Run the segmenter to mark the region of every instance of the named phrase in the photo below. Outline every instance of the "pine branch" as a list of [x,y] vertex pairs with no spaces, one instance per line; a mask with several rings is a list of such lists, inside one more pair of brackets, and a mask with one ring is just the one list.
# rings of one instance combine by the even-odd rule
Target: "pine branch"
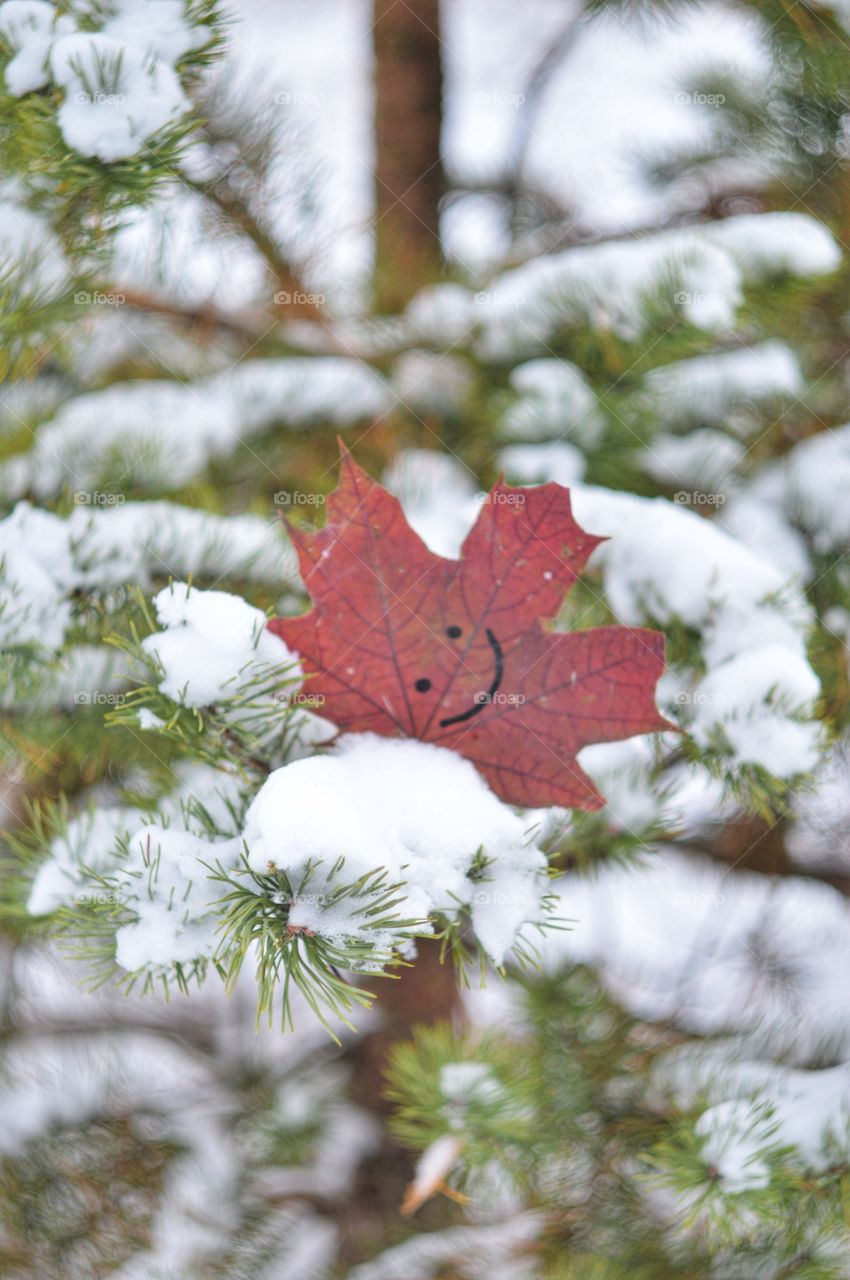
[[206,335],[220,331],[238,339],[251,349],[267,334],[269,327],[267,317],[261,314],[253,315],[225,311],[209,303],[193,305],[183,305],[148,291],[141,291],[122,284],[107,287],[105,291],[121,296],[123,304],[143,312],[166,318],[190,329],[195,337],[202,341]]
[[257,250],[271,272],[275,292],[284,293],[294,301],[287,306],[297,315],[315,319],[322,314],[322,307],[301,279],[295,265],[283,256],[272,236],[264,229],[246,201],[223,175],[209,184],[190,178],[186,173],[181,173],[182,182],[220,213],[228,224],[247,237]]

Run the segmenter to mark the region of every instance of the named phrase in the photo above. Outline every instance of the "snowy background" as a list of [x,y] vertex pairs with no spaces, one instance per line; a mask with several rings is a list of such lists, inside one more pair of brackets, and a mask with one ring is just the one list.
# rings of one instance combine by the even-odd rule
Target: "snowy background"
[[[441,33],[445,83],[443,154],[448,172],[470,186],[502,179],[523,152],[526,179],[553,194],[588,230],[608,234],[649,227],[688,205],[688,191],[660,194],[646,178],[645,164],[707,140],[715,126],[713,107],[693,102],[692,83],[722,72],[744,87],[758,84],[768,65],[764,44],[752,19],[723,5],[694,6],[671,23],[634,28],[615,14],[604,16],[582,40],[580,55],[558,63],[534,109],[526,111],[525,92],[539,62],[571,21],[574,7],[559,0],[447,0]],[[280,6],[249,0],[233,10],[231,69],[238,85],[256,88],[283,110],[304,151],[304,172],[315,186],[302,230],[316,251],[311,286],[342,308],[360,301],[372,263],[373,166],[371,5],[365,0],[290,0]],[[258,280],[249,261],[206,255],[192,238],[191,213],[168,210],[168,235],[189,298],[221,298],[230,306],[250,298]],[[497,200],[472,193],[449,206],[442,231],[448,255],[482,274],[501,260],[510,245]],[[159,253],[158,234],[147,217],[125,240],[128,278],[136,278],[132,259],[138,254],[142,280],[149,279],[151,236]],[[293,211],[290,203],[280,211],[289,233]],[[190,263],[181,249],[190,242],[193,248]],[[281,186],[282,199],[291,194],[291,185]]]

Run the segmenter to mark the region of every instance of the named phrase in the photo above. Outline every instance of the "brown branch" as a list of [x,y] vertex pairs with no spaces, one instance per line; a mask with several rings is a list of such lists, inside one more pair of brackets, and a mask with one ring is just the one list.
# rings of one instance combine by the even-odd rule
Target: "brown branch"
[[677,842],[676,847],[687,853],[703,855],[732,869],[738,869],[767,876],[811,879],[828,885],[850,898],[850,874],[834,870],[820,870],[793,862],[784,840],[784,824],[780,822],[771,824],[756,815],[741,814],[724,825],[714,838]]
[[121,299],[122,304],[190,328],[212,333],[216,331],[232,336],[252,348],[265,338],[270,337],[294,354],[312,356],[333,354],[349,356],[368,364],[381,365],[383,355],[356,349],[337,335],[331,326],[321,319],[300,319],[285,323],[270,312],[227,312],[208,303],[182,304],[156,294],[119,285],[106,285],[102,290]]
[[194,329],[198,329],[209,332],[224,331],[241,340],[254,344],[268,328],[268,320],[260,315],[248,316],[223,311],[210,303],[182,304],[154,294],[120,285],[107,286],[107,292],[120,300],[121,304],[174,321]]
[[273,277],[275,295],[285,294],[288,300],[285,304],[290,314],[305,317],[317,318],[323,313],[317,295],[308,291],[295,266],[281,254],[274,240],[261,225],[242,196],[222,177],[213,184],[206,186],[182,174],[183,183],[201,198],[214,206],[222,216],[250,240],[269,268]]

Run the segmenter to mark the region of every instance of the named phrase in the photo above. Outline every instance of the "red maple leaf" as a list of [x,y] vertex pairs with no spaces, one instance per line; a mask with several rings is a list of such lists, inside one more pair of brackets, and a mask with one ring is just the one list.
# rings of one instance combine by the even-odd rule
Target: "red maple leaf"
[[317,532],[289,528],[314,608],[302,617],[273,619],[268,626],[301,656],[311,697],[341,730],[411,737],[451,749],[470,759],[502,800],[520,806],[602,807],[603,798],[575,760],[581,747],[672,727],[657,712],[653,692],[664,665],[664,637],[656,631],[611,626],[564,634],[545,629],[600,539],[583,531],[571,516],[569,491],[555,482],[524,489],[496,483],[455,561],[432,553],[408,524],[398,501],[368,476],[343,451],[339,486],[328,500],[328,523]]

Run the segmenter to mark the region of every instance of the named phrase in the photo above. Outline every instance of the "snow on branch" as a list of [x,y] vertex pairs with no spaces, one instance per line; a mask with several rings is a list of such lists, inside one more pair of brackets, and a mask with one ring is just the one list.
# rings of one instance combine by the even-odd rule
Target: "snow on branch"
[[797,355],[784,343],[774,339],[753,345],[691,358],[653,369],[643,380],[648,407],[656,419],[681,431],[693,425],[715,423],[729,426],[739,434],[746,435],[751,430],[752,406],[760,402],[786,400],[802,395],[805,384]]
[[78,30],[74,15],[57,13],[53,5],[40,0],[9,0],[0,7],[0,34],[12,55],[3,70],[7,92],[18,98],[54,85],[62,94],[55,117],[65,143],[80,154],[110,163],[135,157],[149,140],[180,120],[191,109],[175,66],[182,58],[209,45],[213,34],[207,21],[191,21],[184,5],[172,0],[134,4],[125,0],[104,11],[105,20],[100,31]]
[[172,576],[230,577],[294,585],[298,580],[295,556],[279,525],[251,516],[228,518],[163,502],[132,503],[111,507],[78,506],[67,519],[21,502],[0,525],[0,648],[32,647],[58,653],[73,622],[78,593],[103,592],[109,606],[111,590],[134,584],[144,587],[155,579]]
[[731,331],[747,285],[755,285],[786,276],[817,276],[833,272],[840,262],[840,250],[828,229],[807,214],[788,212],[738,216],[698,226],[669,230],[639,238],[578,247],[534,259],[495,278],[487,289],[474,294],[456,285],[439,285],[422,291],[408,308],[407,322],[414,339],[445,344],[474,341],[481,356],[496,360],[515,360],[517,356],[543,354],[562,329],[583,325],[597,332],[609,331],[630,342],[639,339],[658,319],[659,307],[671,320],[678,312],[694,327],[710,332]]
[[[169,490],[179,488],[199,474],[212,459],[228,457],[239,445],[278,423],[301,429],[320,423],[337,427],[379,416],[390,408],[394,398],[382,378],[362,363],[345,357],[299,358],[247,361],[224,373],[184,384],[150,380],[118,384],[68,400],[48,423],[39,429],[33,449],[26,455],[12,458],[0,468],[0,490],[13,499],[30,490],[44,498],[67,486],[84,491],[97,484],[120,491],[122,482]],[[108,458],[115,460],[110,479]]]

